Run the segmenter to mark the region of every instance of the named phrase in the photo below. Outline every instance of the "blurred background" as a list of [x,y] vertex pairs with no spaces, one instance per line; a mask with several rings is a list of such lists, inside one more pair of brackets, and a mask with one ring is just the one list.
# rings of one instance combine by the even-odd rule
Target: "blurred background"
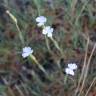
[[[92,50],[96,42],[96,0],[0,0],[0,96],[55,96],[74,96],[75,90],[76,90],[79,79],[83,66],[86,49],[86,45],[88,38],[89,38],[87,61],[87,63],[92,52]],[[53,37],[58,43],[63,50],[63,52],[64,56],[62,57],[58,51],[54,46],[51,40],[49,40],[50,48],[51,48],[53,53],[51,55],[48,51],[45,43],[45,39],[43,35],[42,36],[42,31],[36,24],[36,17],[41,16],[39,15],[47,17],[47,24],[45,25],[49,25],[54,28]],[[88,73],[86,78],[86,82],[84,84],[83,90],[80,95],[77,94],[76,96],[96,96],[96,47],[93,53],[89,66]],[[34,63],[35,62],[31,62],[30,58],[26,59],[23,59],[21,55],[23,46],[30,46],[34,49],[34,53],[33,54],[46,70],[50,76],[54,78],[52,81],[48,80],[44,74]],[[67,65],[69,63],[75,63],[78,65],[78,69],[75,76],[74,77],[70,76],[69,75],[68,80],[66,84],[64,84],[64,79],[66,75],[64,71],[64,69]],[[6,12],[6,10],[9,10],[16,18],[18,22],[18,25],[23,35],[25,41],[25,45],[22,45],[19,38],[18,34],[18,30],[14,22]],[[90,87],[91,83],[93,85]],[[81,86],[78,87],[81,88]]]

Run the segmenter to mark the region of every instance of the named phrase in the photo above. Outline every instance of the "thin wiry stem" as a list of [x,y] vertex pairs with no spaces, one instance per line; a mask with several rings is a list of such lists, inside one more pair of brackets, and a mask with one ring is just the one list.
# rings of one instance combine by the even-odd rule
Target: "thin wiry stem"
[[46,45],[48,49],[48,50],[51,54],[51,50],[49,44],[48,38],[45,36]]
[[84,87],[87,76],[88,75],[89,67],[91,60],[91,59],[96,48],[96,44],[95,44],[92,51],[90,56],[88,60],[88,64],[87,64],[85,72],[84,77],[80,91],[80,94],[77,96],[81,96],[80,95]]
[[13,91],[10,87],[9,84],[6,79],[2,77],[2,81],[3,80],[5,85],[7,86],[7,89],[11,96],[15,96],[14,92]]
[[35,57],[36,56],[30,55],[30,57],[37,65],[44,73],[47,77],[48,75],[46,71],[43,67],[37,60]]
[[84,62],[81,74],[81,76],[80,76],[77,88],[75,92],[75,96],[77,95],[80,85],[81,82],[83,78],[86,65],[87,59],[88,48],[89,42],[89,37],[87,40],[86,50],[85,55]]
[[21,96],[25,96],[21,89],[20,89],[18,85],[15,85],[15,87],[19,93],[20,95]]
[[61,56],[63,56],[63,52],[56,40],[52,37],[50,37],[50,38],[54,44],[55,46],[61,54]]
[[79,0],[73,0],[71,4],[71,12],[73,18],[73,16],[76,5],[78,1]]
[[91,88],[95,82],[96,80],[96,76],[93,80],[86,93],[85,96],[88,96],[88,94]]
[[24,91],[28,96],[29,93],[27,89],[26,84],[22,82],[21,85],[24,90]]
[[21,41],[22,45],[24,45],[24,39],[21,31],[18,25],[18,22],[16,17],[8,10],[6,12],[11,18],[16,26],[17,29],[19,33],[19,37]]
[[75,25],[79,24],[78,23],[78,21],[82,13],[89,1],[90,0],[86,0],[83,6],[82,7],[80,12],[75,21]]
[[38,13],[39,17],[41,13],[41,7],[40,9],[41,5],[40,7],[40,1],[38,0],[33,0],[33,1],[37,8]]
[[22,45],[24,45],[24,39],[21,31],[17,23],[16,22],[16,27],[19,33],[19,37],[21,41]]

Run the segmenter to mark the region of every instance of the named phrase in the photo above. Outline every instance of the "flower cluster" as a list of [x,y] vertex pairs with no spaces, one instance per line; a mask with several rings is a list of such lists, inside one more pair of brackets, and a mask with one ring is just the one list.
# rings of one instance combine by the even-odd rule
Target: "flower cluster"
[[67,68],[65,68],[66,75],[67,74],[72,75],[73,77],[74,73],[74,70],[77,69],[77,65],[74,63],[69,63]]
[[45,26],[46,21],[47,23],[47,18],[43,16],[40,16],[36,18],[37,25],[40,27],[43,27],[42,34],[46,35],[48,37],[52,37],[53,29],[51,26]]
[[29,47],[25,47],[23,48],[22,57],[25,58],[29,56],[29,55],[33,53],[33,50]]

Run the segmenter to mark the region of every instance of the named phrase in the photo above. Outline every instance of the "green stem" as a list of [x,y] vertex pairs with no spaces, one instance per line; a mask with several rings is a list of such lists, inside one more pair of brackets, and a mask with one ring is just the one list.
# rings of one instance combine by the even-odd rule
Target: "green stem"
[[78,21],[83,11],[86,7],[87,3],[88,5],[89,0],[85,0],[85,2],[81,9],[80,13],[79,14],[76,18],[75,25],[79,24],[78,23]]
[[19,33],[19,37],[21,41],[22,45],[24,45],[24,39],[21,31],[17,23],[16,22],[16,27]]
[[67,83],[68,75],[66,75],[64,79],[64,85]]
[[34,57],[31,53],[30,57],[38,66],[45,74],[46,75],[47,75],[46,71],[36,59],[35,56]]
[[15,16],[11,13],[10,12],[8,9],[6,12],[11,18],[15,24],[17,29],[18,30],[20,39],[22,44],[24,45],[24,39],[21,31],[17,23],[18,23],[18,22]]
[[41,6],[40,5],[40,0],[33,0],[33,1],[37,8],[38,13],[39,17],[41,13],[40,12],[41,7],[40,9]]
[[45,39],[47,48],[50,53],[51,53],[51,50],[49,44],[48,38],[47,38],[45,34]]
[[50,38],[54,44],[55,46],[59,51],[62,55],[63,57],[63,52],[59,46],[56,40],[52,37],[50,37]]

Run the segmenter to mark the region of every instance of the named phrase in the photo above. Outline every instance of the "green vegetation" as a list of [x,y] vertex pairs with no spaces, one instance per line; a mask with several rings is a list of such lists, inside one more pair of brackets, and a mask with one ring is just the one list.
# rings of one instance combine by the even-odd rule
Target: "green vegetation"
[[[0,96],[95,96],[96,94],[96,9],[95,0],[0,0]],[[76,63],[77,69],[73,72],[76,74],[72,75],[66,74],[65,69],[69,63]],[[34,50],[31,55],[25,58],[22,57],[22,49],[28,46],[32,48],[31,51]],[[36,17],[43,16],[47,18],[47,22],[41,27],[37,27]],[[42,30],[47,26],[51,26],[54,30],[51,37],[47,37],[47,35],[42,34]]]

